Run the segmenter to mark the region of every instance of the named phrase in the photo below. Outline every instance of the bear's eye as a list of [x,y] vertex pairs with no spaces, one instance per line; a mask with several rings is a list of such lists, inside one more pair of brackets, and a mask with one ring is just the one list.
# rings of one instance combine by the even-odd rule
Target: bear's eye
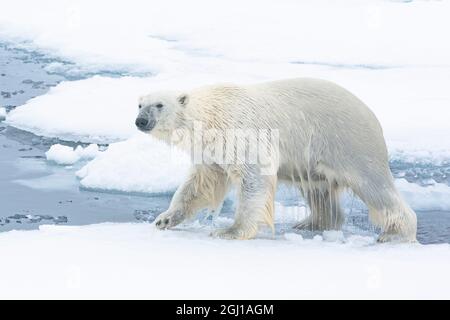
[[160,109],[163,108],[163,104],[160,103],[156,105],[156,108]]
[[140,110],[142,107],[142,105],[140,103],[138,107],[139,107]]

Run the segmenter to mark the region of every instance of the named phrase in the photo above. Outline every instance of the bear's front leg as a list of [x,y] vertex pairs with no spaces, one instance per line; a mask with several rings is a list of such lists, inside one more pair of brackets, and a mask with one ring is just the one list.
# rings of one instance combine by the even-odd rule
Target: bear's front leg
[[191,217],[201,209],[206,208],[215,209],[221,204],[229,187],[228,179],[225,173],[220,167],[213,165],[198,165],[193,167],[187,180],[178,188],[173,197],[168,210],[158,216],[155,222],[156,227],[162,230],[176,226],[186,219]]
[[261,175],[256,167],[249,171],[248,167],[239,182],[238,189],[238,206],[235,215],[235,222],[231,227],[213,232],[212,235],[218,237],[226,239],[249,239],[255,237],[258,231],[259,227],[263,224],[269,225],[273,231],[274,198],[276,189],[277,177],[273,175]]

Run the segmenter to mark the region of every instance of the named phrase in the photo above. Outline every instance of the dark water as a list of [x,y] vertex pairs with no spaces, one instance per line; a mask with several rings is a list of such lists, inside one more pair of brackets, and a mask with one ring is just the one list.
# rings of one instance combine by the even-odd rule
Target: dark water
[[[0,232],[15,229],[32,229],[47,223],[78,225],[105,222],[151,221],[169,206],[170,196],[142,196],[122,194],[112,194],[80,190],[79,185],[74,173],[79,167],[67,168],[46,163],[44,153],[53,143],[77,144],[52,138],[39,137],[27,132],[10,127],[0,122]],[[22,50],[0,43],[0,105],[10,110],[31,98],[44,93],[61,81],[79,79],[91,76],[92,72],[84,72],[71,62],[50,58],[39,53]],[[450,242],[450,211],[425,211],[418,213],[418,240],[422,243],[437,243]],[[450,184],[450,163],[445,163],[438,165],[403,163],[391,163],[394,175],[425,186],[429,180]],[[364,208],[356,208],[347,217],[345,228],[348,232],[369,233],[377,232],[370,225]],[[293,199],[279,195],[277,200],[288,206]],[[99,73],[105,75],[121,76],[122,72],[104,70]],[[227,202],[224,208],[225,215],[231,216],[231,204]],[[276,230],[287,230],[289,226],[279,225]]]

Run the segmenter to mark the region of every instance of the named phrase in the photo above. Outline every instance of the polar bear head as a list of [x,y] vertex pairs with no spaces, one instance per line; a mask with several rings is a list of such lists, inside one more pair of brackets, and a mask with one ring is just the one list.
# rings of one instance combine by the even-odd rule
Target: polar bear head
[[168,92],[156,92],[140,97],[138,108],[138,115],[135,122],[136,127],[141,131],[147,133],[160,137],[169,135],[172,131],[180,126],[180,122],[183,118],[183,112],[188,102],[188,95],[184,93]]

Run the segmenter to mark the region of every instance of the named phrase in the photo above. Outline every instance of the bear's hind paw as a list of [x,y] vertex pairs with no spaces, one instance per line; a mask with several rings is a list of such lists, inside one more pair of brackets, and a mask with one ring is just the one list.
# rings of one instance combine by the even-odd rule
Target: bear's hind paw
[[377,240],[378,243],[386,243],[390,242],[391,243],[418,243],[418,242],[415,237],[412,237],[404,236],[400,234],[391,233],[387,232],[382,232],[379,236]]
[[238,228],[234,226],[224,229],[220,229],[212,232],[210,235],[213,237],[230,240],[245,240],[253,238],[255,236],[254,232],[250,232],[242,228]]

